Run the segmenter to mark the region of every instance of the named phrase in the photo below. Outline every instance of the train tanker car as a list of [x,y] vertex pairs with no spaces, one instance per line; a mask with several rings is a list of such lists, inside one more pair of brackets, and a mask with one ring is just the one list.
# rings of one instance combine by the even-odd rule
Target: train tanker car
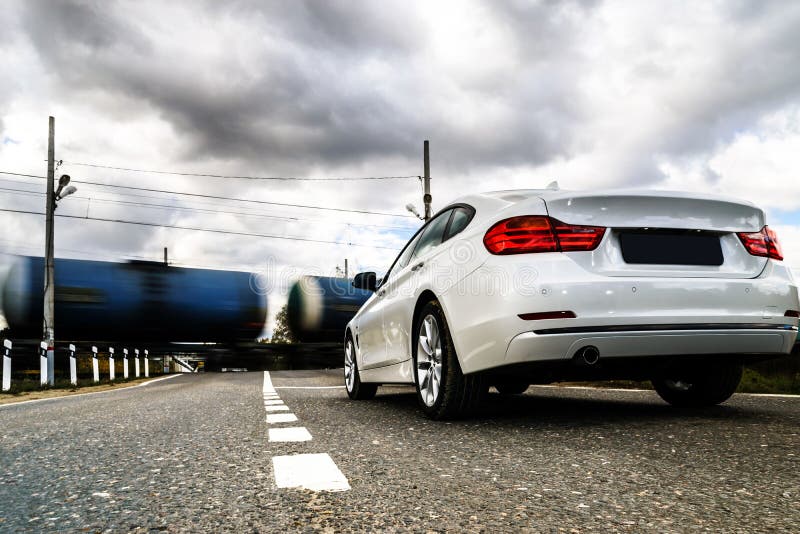
[[[262,331],[266,318],[266,296],[251,288],[251,273],[170,267],[162,263],[133,261],[126,263],[118,263],[65,259],[56,259],[55,264],[55,305],[56,333],[59,339],[75,341],[136,339],[142,341],[185,342],[223,342],[255,340]],[[17,257],[3,287],[4,314],[14,336],[37,338],[42,332],[44,260],[40,257]]]
[[344,278],[304,276],[290,288],[288,299],[287,316],[288,326],[297,340],[305,342],[343,342],[345,326],[373,292],[353,287],[351,280]]

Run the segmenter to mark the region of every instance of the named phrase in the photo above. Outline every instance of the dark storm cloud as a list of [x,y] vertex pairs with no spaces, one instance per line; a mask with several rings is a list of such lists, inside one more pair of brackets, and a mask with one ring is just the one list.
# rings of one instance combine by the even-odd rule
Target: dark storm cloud
[[[500,98],[504,105],[521,107],[510,120],[465,127],[442,119],[429,95],[448,80],[424,73],[416,80],[403,79],[414,75],[414,55],[427,41],[420,21],[411,11],[368,2],[356,8],[349,2],[240,3],[206,6],[220,16],[241,17],[271,36],[276,43],[264,49],[265,62],[257,65],[237,64],[234,56],[221,74],[204,72],[210,65],[185,65],[187,59],[168,55],[130,18],[125,18],[108,3],[64,2],[28,2],[23,22],[45,65],[79,98],[91,97],[91,91],[107,91],[134,102],[142,102],[157,109],[191,143],[184,158],[189,159],[208,156],[246,160],[297,169],[297,161],[315,165],[357,164],[375,156],[416,156],[421,138],[437,140],[441,158],[457,167],[472,164],[545,162],[570,150],[570,128],[581,118],[564,69],[523,69],[511,79],[479,80],[466,90],[475,104]],[[372,60],[389,70],[388,86],[378,87],[358,70]],[[545,8],[532,13],[544,41],[551,43],[559,30],[550,30]],[[530,79],[548,76],[548,86]],[[476,58],[475,68],[480,70],[480,62],[492,58]],[[391,82],[403,81],[403,86],[392,87]],[[475,106],[467,112],[481,114]]]
[[157,45],[130,20],[122,20],[119,13],[106,4],[31,2],[25,17],[26,28],[46,66],[73,91],[105,90],[152,105],[183,134],[194,141],[186,157],[211,156],[269,161],[314,153],[321,161],[338,162],[395,152],[418,133],[402,123],[402,112],[368,86],[342,86],[342,71],[350,60],[336,57],[334,52],[364,47],[377,54],[396,47],[401,37],[390,32],[383,34],[367,22],[353,21],[350,29],[342,23],[348,19],[333,5],[280,4],[289,7],[287,21],[297,21],[296,27],[289,27],[279,14],[266,10],[251,10],[242,4],[234,5],[234,14],[249,14],[269,32],[277,27],[283,36],[309,36],[304,52],[312,56],[302,64],[287,50],[267,50],[268,63],[257,65],[236,64],[234,56],[224,73],[209,74],[203,70],[215,66],[182,64],[185,58],[164,56]]
[[[794,46],[800,21],[800,5],[795,5],[789,9],[776,9],[766,12],[764,6],[770,3],[759,3],[759,7],[747,9],[748,19],[731,19],[730,32],[741,36],[741,40],[727,44],[720,61],[710,76],[682,91],[677,91],[673,100],[667,103],[676,115],[684,118],[679,135],[665,136],[664,150],[672,154],[699,152],[712,148],[716,144],[730,142],[735,135],[753,126],[763,114],[798,99],[800,83],[800,47]],[[742,10],[747,3],[737,2]],[[749,19],[754,12],[759,16]]]
[[[228,60],[208,63],[192,49],[209,44],[187,34],[179,47],[163,46],[172,35],[147,30],[146,11],[160,9],[160,4],[114,4],[110,2],[26,1],[22,22],[46,69],[77,99],[90,100],[99,91],[119,98],[119,107],[133,114],[154,110],[172,125],[184,141],[184,153],[174,155],[186,161],[211,158],[242,162],[243,167],[289,173],[361,164],[377,157],[417,160],[421,139],[433,139],[440,169],[460,172],[477,167],[537,165],[570,158],[605,140],[602,130],[587,140],[586,130],[603,111],[580,82],[585,71],[592,67],[582,48],[591,32],[604,29],[597,17],[600,1],[485,3],[490,16],[484,23],[506,34],[510,47],[472,58],[474,71],[460,78],[430,67],[431,57],[423,57],[437,27],[446,28],[449,20],[430,21],[423,3],[413,9],[400,2],[212,2],[187,4],[187,18],[197,14],[197,25],[232,19],[253,32],[243,36],[220,33],[214,45]],[[731,35],[742,35],[727,42],[711,72],[694,80],[675,80],[669,67],[652,61],[629,66],[632,80],[659,81],[670,90],[660,96],[666,122],[661,131],[644,134],[639,153],[622,155],[621,182],[642,184],[660,179],[654,156],[687,157],[710,150],[752,125],[763,114],[797,97],[796,88],[800,82],[800,47],[793,46],[800,17],[800,8],[786,4],[738,1],[721,6]],[[448,88],[463,101],[462,113],[443,113]],[[498,75],[481,71],[508,56],[519,63]],[[256,53],[243,59],[234,52],[239,44]],[[456,50],[470,43],[454,41],[447,44]],[[496,116],[486,111],[491,107],[508,110]],[[697,55],[721,52],[698,47]],[[662,44],[654,40],[641,45],[656,48]]]
[[312,49],[327,50],[336,54],[376,54],[387,55],[411,53],[421,45],[420,39],[426,38],[418,31],[421,22],[410,9],[403,9],[403,4],[395,2],[368,2],[356,4],[351,1],[333,0],[324,2],[312,1],[276,2],[240,1],[227,8],[237,15],[247,17],[256,15],[265,28],[278,33],[287,41],[296,41]]

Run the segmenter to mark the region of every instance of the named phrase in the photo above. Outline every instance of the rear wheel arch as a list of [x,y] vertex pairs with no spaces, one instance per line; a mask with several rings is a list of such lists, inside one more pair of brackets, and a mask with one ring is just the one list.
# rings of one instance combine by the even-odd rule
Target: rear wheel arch
[[357,352],[353,336],[348,328],[345,335],[344,348],[345,355],[344,370],[345,387],[349,398],[355,400],[365,400],[373,398],[377,391],[379,384],[375,383],[367,383],[361,382],[360,373],[358,369]]
[[[414,329],[417,322],[424,307],[431,302],[438,302],[441,308],[441,302],[434,293],[430,289],[426,289],[418,296],[411,319],[408,330],[409,340],[409,350],[408,357],[413,359],[413,357],[417,341]],[[442,310],[444,314],[443,307]]]
[[417,299],[411,321],[412,328],[408,329],[411,333],[411,341],[413,342],[414,335],[413,330],[413,325],[415,325],[424,306],[428,303],[434,301],[441,303],[432,290],[426,289],[420,295]]
[[351,327],[348,325],[346,328],[344,337],[344,341],[346,344],[346,342],[349,338],[353,338],[355,341],[355,337],[353,334]]
[[[419,319],[423,308],[430,302],[437,302],[447,324],[449,329],[451,324],[449,311],[446,308],[443,301],[431,289],[425,289],[417,299],[409,327],[409,357],[413,357],[414,346],[417,341],[415,338],[414,327]],[[459,351],[456,351],[459,365],[463,364]],[[454,345],[458,348],[460,344],[453,338]],[[450,331],[452,337],[452,328]]]

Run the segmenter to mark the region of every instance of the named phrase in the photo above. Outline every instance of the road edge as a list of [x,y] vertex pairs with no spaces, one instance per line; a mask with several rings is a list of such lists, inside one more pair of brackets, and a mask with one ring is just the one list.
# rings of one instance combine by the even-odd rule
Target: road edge
[[100,391],[82,393],[68,394],[39,399],[22,400],[17,402],[11,402],[4,404],[0,404],[0,409],[8,407],[41,402],[61,400],[61,399],[85,396],[111,393],[146,386],[158,382],[177,377],[182,375],[182,373],[176,373],[133,385]]

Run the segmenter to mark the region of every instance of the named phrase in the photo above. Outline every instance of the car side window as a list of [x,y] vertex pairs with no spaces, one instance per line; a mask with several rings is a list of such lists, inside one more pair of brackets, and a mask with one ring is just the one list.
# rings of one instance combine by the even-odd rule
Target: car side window
[[405,267],[409,262],[415,248],[422,234],[418,234],[408,245],[398,258],[398,259],[392,271],[398,271]]
[[445,237],[445,240],[449,239],[464,230],[472,219],[475,210],[465,207],[456,207],[454,210],[447,233]]
[[397,258],[390,268],[389,272],[386,273],[383,278],[381,284],[386,280],[388,280],[392,274],[396,273],[403,269],[409,262],[416,245],[420,238],[421,234],[419,232],[406,246]]
[[423,255],[435,247],[442,243],[447,225],[454,210],[448,210],[436,216],[422,232],[412,257],[418,257]]

